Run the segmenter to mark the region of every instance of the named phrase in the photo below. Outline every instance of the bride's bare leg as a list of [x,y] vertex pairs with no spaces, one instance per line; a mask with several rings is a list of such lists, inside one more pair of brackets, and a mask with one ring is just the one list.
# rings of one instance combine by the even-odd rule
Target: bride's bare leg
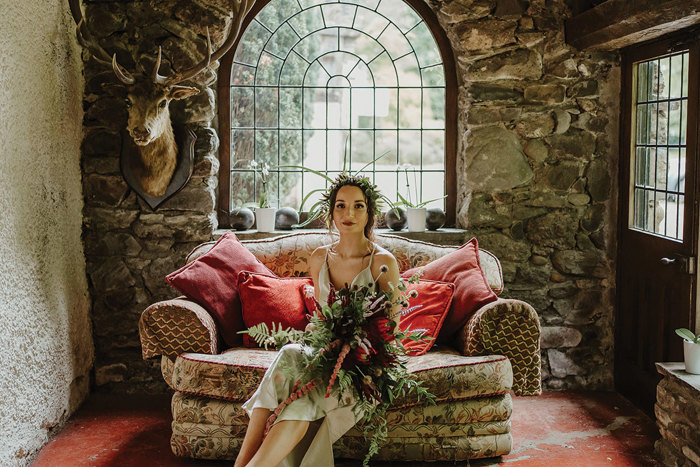
[[245,467],[255,454],[262,443],[262,436],[266,422],[272,411],[264,408],[254,408],[252,413],[246,433],[238,455],[235,462],[234,467]]
[[282,461],[303,438],[310,424],[308,421],[296,420],[284,420],[274,425],[269,431],[262,444],[248,465],[248,467],[275,467]]

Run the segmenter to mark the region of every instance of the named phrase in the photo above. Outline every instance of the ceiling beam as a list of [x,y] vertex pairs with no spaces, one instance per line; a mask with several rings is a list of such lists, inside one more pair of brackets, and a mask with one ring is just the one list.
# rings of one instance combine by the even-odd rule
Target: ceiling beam
[[567,20],[565,25],[566,42],[580,49],[614,50],[645,41],[700,23],[700,0],[608,0]]

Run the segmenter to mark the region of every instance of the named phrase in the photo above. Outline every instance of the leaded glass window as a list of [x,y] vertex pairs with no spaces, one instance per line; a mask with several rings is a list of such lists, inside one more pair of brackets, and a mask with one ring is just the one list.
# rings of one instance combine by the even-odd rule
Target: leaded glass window
[[[326,183],[322,177],[295,169],[273,168],[286,165],[301,165],[333,176],[345,168],[358,170],[379,156],[384,155],[364,170],[387,196],[394,198],[397,191],[414,201],[437,198],[445,195],[445,74],[439,48],[428,26],[410,5],[400,0],[271,0],[248,24],[235,51],[231,74],[231,207],[240,206],[258,199],[262,188],[249,164],[253,160],[273,166],[267,187],[273,206],[299,207],[304,195]],[[406,188],[406,170],[408,166],[410,191]],[[444,208],[444,200],[428,205]]]
[[686,137],[688,102],[688,81],[689,55],[687,51],[636,63],[634,67],[633,76],[635,88],[633,99],[634,136],[632,144],[634,153],[633,178],[633,215],[630,221],[633,228],[677,240],[683,239],[685,189]]

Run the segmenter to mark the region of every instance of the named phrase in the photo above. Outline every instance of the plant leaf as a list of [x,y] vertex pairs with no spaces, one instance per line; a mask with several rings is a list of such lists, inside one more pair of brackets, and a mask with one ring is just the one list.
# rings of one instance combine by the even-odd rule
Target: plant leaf
[[682,338],[691,342],[697,343],[698,341],[694,333],[688,329],[686,328],[680,328],[675,330],[676,334],[678,335]]

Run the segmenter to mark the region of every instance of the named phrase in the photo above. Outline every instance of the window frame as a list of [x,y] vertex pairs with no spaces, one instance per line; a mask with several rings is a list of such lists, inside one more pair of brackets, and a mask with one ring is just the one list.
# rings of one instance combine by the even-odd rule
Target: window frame
[[[445,227],[454,227],[456,223],[456,170],[457,132],[457,79],[454,55],[447,35],[440,25],[433,10],[421,0],[402,0],[415,10],[429,28],[438,46],[444,67],[445,87],[445,166],[446,220]],[[234,56],[243,33],[253,19],[271,0],[258,0],[243,21],[240,34],[229,51],[221,58],[217,85],[218,103],[218,125],[220,142],[219,153],[218,193],[216,201],[216,207],[219,226],[223,228],[230,228],[231,224],[230,212],[232,208],[231,201],[231,111],[230,105],[232,68]]]

